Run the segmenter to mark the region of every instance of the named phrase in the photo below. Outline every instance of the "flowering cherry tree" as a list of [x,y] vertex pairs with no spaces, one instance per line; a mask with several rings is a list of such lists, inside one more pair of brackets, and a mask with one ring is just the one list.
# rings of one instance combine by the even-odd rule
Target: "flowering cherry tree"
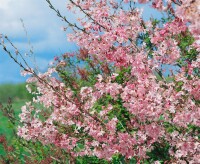
[[[18,135],[26,140],[39,141],[45,145],[52,144],[65,150],[73,158],[81,156],[93,156],[110,161],[117,156],[123,156],[126,162],[134,160],[138,163],[150,162],[155,163],[163,162],[168,163],[200,163],[200,76],[199,72],[200,66],[200,1],[196,0],[144,0],[132,1],[126,0],[122,1],[106,0],[68,0],[67,9],[73,12],[82,12],[85,16],[78,19],[79,24],[72,24],[47,0],[50,7],[72,28],[73,33],[68,35],[68,39],[76,43],[80,48],[79,53],[67,53],[54,59],[54,65],[47,72],[36,74],[33,69],[26,68],[22,73],[32,75],[27,81],[27,88],[34,96],[33,100],[22,107],[22,111],[20,115],[21,125],[18,129]],[[166,17],[161,20],[152,19],[145,21],[142,17],[142,10],[138,7],[138,3],[147,5],[163,13]],[[178,67],[166,76],[164,68],[165,65]]]

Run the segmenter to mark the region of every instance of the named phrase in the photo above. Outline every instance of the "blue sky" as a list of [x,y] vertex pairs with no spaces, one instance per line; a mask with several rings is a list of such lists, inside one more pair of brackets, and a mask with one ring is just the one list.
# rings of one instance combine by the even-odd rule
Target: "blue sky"
[[[40,69],[43,70],[47,68],[48,64],[53,58],[54,56],[59,55],[67,51],[71,51],[75,50],[75,46],[71,43],[67,42],[66,32],[62,31],[61,27],[67,25],[59,19],[56,15],[48,6],[47,2],[44,0],[0,0],[0,14],[1,20],[0,29],[0,33],[7,35],[13,42],[23,55],[27,52],[29,52],[30,47],[20,19],[23,19],[32,47],[33,45],[34,53],[36,58],[36,62]],[[25,81],[26,78],[21,77],[20,73],[20,69],[8,56],[2,49],[0,46],[0,83],[16,83]],[[58,0],[60,1],[52,0],[52,3],[65,15],[71,19],[71,21],[75,21],[75,17],[68,13],[66,9],[66,0]],[[32,62],[32,59],[28,57],[27,60]]]
[[[0,0],[0,14],[1,20],[0,29],[0,33],[7,35],[24,55],[30,48],[20,19],[23,19],[31,44],[33,47],[34,53],[36,58],[36,62],[40,69],[41,70],[45,70],[47,67],[49,62],[56,56],[68,51],[73,51],[78,48],[72,43],[67,42],[66,32],[62,31],[61,27],[67,25],[59,19],[56,15],[48,6],[47,2],[44,0]],[[18,65],[16,65],[0,47],[0,83],[16,83],[23,82],[27,79],[20,76],[20,69]],[[75,22],[76,18],[81,15],[74,15],[68,12],[66,8],[66,0],[51,0],[52,4],[62,12],[70,21]],[[152,15],[158,17],[162,16],[158,12],[150,10],[147,5],[144,9],[144,16],[146,19]],[[31,57],[26,59],[29,61],[32,61]]]

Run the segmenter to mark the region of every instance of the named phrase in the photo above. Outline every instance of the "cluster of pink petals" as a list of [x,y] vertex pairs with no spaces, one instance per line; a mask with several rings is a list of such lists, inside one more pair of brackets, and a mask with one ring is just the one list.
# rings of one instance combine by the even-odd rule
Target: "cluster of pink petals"
[[197,41],[193,44],[197,47],[198,51],[200,48],[200,1],[198,0],[182,0],[182,5],[178,7],[177,6],[176,14],[179,18],[185,21],[189,21],[191,23],[189,27],[189,29],[194,36],[196,40]]
[[[20,118],[23,125],[18,130],[18,135],[28,140],[38,140],[45,144],[54,144],[69,151],[72,156],[96,156],[107,160],[111,160],[114,154],[121,154],[128,159],[134,157],[139,161],[148,158],[147,153],[153,149],[155,143],[163,144],[163,140],[171,145],[169,152],[172,158],[180,163],[184,163],[184,159],[192,163],[200,163],[200,142],[198,136],[198,132],[187,132],[188,126],[200,126],[200,105],[196,102],[200,100],[200,79],[191,73],[193,69],[199,67],[200,55],[197,56],[197,60],[192,62],[191,67],[190,79],[186,77],[184,71],[178,73],[173,76],[174,81],[160,80],[157,79],[157,69],[162,64],[175,64],[180,55],[180,50],[176,41],[173,36],[189,29],[197,40],[194,44],[198,44],[199,34],[197,27],[199,27],[199,22],[189,16],[185,17],[179,13],[184,13],[190,1],[186,0],[182,1],[182,5],[176,9],[178,18],[170,23],[165,24],[163,28],[157,27],[154,29],[142,20],[140,10],[127,11],[119,9],[115,10],[119,4],[111,0],[107,1],[105,0],[99,1],[88,0],[84,1],[75,1],[75,4],[67,5],[72,11],[76,3],[78,5],[94,19],[88,21],[85,17],[79,20],[86,32],[80,31],[69,35],[69,39],[75,42],[82,48],[87,49],[89,54],[95,54],[100,61],[105,60],[112,63],[118,68],[125,67],[131,67],[131,72],[128,76],[127,80],[120,84],[116,82],[117,73],[107,77],[98,76],[95,86],[83,86],[75,98],[74,92],[63,83],[52,76],[56,69],[49,69],[46,73],[37,75],[42,79],[42,81],[35,77],[29,78],[28,83],[34,83],[37,87],[36,91],[30,91],[36,95],[34,102],[42,104],[44,109],[38,108],[29,103],[22,107],[22,112]],[[127,121],[123,130],[118,130],[117,125],[122,124],[117,116],[110,118],[109,113],[115,110],[115,105],[120,98],[123,106],[128,112],[131,118]],[[135,43],[139,33],[144,33],[149,32],[152,43],[156,45],[157,49],[152,51],[154,58],[150,59],[147,55],[146,45],[138,46]],[[100,112],[96,108],[99,99],[103,99],[107,95],[113,98],[113,102],[106,106],[102,106]],[[166,7],[161,0],[153,0],[153,7],[160,10]],[[40,119],[40,115],[47,107],[50,112],[46,119]],[[170,132],[166,123],[172,127],[176,127],[174,131]],[[139,0],[138,3],[146,3],[150,0]],[[191,21],[191,25],[186,26],[187,20]],[[83,149],[79,147],[80,143],[84,145]],[[173,1],[168,1],[168,8]]]

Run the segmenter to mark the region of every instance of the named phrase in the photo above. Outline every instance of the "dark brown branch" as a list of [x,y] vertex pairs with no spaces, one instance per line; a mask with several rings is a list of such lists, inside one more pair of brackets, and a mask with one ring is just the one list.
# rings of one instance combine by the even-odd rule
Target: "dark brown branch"
[[62,20],[64,20],[70,27],[74,27],[79,30],[83,32],[89,34],[84,30],[86,29],[83,29],[77,26],[75,23],[73,24],[67,20],[65,16],[61,15],[60,11],[56,9],[55,8],[52,4],[50,0],[46,0],[46,1],[49,5],[50,8],[56,12],[58,17],[62,18]]

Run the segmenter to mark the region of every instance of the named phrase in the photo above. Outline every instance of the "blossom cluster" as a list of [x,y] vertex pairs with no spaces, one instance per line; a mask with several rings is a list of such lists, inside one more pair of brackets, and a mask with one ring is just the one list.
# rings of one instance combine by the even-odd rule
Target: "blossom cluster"
[[[69,63],[69,59],[75,55],[67,54],[63,55],[63,60],[56,59],[57,66],[51,68],[45,73],[27,79],[29,91],[35,95],[33,102],[41,105],[37,106],[30,102],[23,106],[20,118],[23,125],[18,128],[18,135],[27,140],[39,141],[45,144],[52,144],[64,149],[74,157],[81,156],[94,156],[108,160],[112,160],[113,155],[119,154],[128,159],[135,158],[138,163],[150,158],[149,153],[155,150],[157,146],[161,148],[168,147],[167,153],[170,157],[165,162],[174,163],[200,163],[200,142],[199,138],[200,116],[200,82],[199,75],[195,73],[200,67],[199,19],[200,5],[198,0],[183,0],[179,1],[171,0],[166,1],[158,0],[138,0],[138,3],[146,3],[156,10],[163,12],[170,12],[173,16],[161,25],[152,20],[145,22],[142,17],[142,10],[133,7],[134,3],[128,0],[120,3],[113,0],[98,0],[74,1],[70,0],[67,8],[75,12],[79,10],[87,16],[79,19],[82,30],[74,28],[74,33],[67,36],[69,40],[75,42],[80,48],[80,54],[78,58],[89,63],[90,69],[86,70],[79,67],[76,71],[71,73],[69,77],[64,73],[70,70],[65,69]],[[172,73],[169,77],[164,77],[162,66],[166,64],[176,65],[180,61],[185,63],[176,73]],[[189,34],[194,37],[194,42],[183,49],[181,37]],[[184,59],[184,55],[193,49],[196,57],[190,61]],[[91,74],[94,79],[90,84],[86,82],[90,80]],[[54,73],[58,74],[62,79],[55,78]]]

